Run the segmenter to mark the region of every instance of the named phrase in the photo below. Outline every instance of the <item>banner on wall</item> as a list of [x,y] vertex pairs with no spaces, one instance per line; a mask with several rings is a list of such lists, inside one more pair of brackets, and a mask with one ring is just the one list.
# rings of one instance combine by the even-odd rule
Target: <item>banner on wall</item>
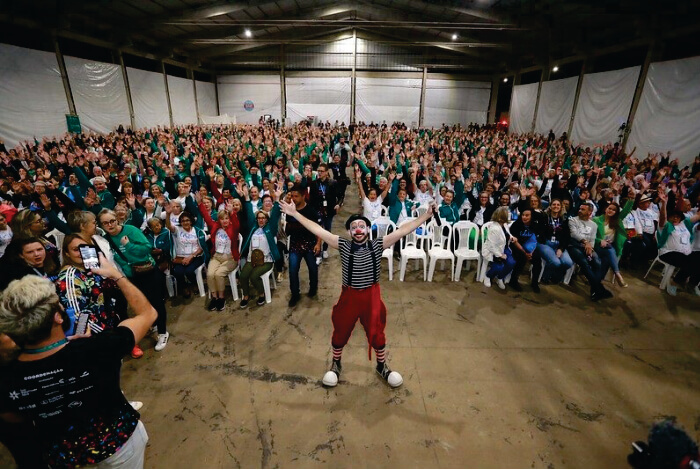
[[78,115],[66,114],[66,118],[67,128],[68,132],[75,134],[81,134],[82,130],[80,122],[80,119]]
[[243,104],[244,111],[251,112],[254,110],[254,102],[251,100],[246,100]]

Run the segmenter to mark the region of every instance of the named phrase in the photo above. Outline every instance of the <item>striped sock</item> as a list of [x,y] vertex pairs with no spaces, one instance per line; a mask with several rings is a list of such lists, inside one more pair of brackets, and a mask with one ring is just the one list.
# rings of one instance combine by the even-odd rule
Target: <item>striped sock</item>
[[340,348],[333,347],[333,360],[336,361],[340,361],[341,359],[343,349],[342,347]]
[[380,348],[382,349],[376,349],[375,347],[375,351],[377,363],[383,364],[386,360],[386,351],[385,347]]

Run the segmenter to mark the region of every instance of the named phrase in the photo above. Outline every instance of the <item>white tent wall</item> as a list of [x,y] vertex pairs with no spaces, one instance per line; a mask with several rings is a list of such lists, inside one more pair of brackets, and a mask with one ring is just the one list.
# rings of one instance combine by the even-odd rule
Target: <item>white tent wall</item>
[[537,100],[537,95],[539,83],[534,83],[523,85],[517,85],[513,87],[510,111],[510,123],[509,132],[514,133],[528,133],[532,131],[532,122],[534,117]]
[[351,86],[351,77],[286,77],[286,87],[287,117],[289,122],[295,123],[305,119],[309,116],[317,116],[322,122],[329,121],[350,124]]
[[0,137],[10,149],[25,140],[47,136],[57,136],[67,132],[66,115],[69,111],[61,77],[55,54],[47,52],[28,49],[0,43]]
[[197,116],[193,83],[191,79],[182,78],[169,75],[167,77],[174,125],[179,126],[193,124],[197,124]]
[[[236,118],[236,123],[245,124],[257,123],[261,115],[269,114],[275,119],[281,119],[281,87],[279,74],[273,75],[241,75],[219,76],[218,79],[220,112]],[[251,101],[255,107],[250,112],[243,108],[245,101]]]
[[542,86],[536,120],[535,131],[546,135],[551,129],[557,137],[568,131],[571,119],[578,80],[577,76],[564,79],[543,82]]
[[424,116],[424,127],[438,127],[444,124],[459,124],[466,126],[472,123],[485,124],[487,119],[491,88],[491,82],[460,81],[428,78],[426,82],[426,90]]
[[148,128],[159,126],[170,126],[166,92],[163,75],[162,73],[153,72],[127,67],[127,72],[134,111],[135,119],[135,125],[137,129]]
[[217,115],[216,93],[215,84],[210,82],[196,81],[196,84],[198,109],[200,116],[213,116]]
[[397,121],[403,122],[409,127],[413,122],[418,123],[422,80],[418,78],[387,78],[357,77],[356,88],[356,120],[369,124],[370,122],[381,123],[385,121],[389,125]]
[[109,133],[121,125],[130,126],[130,119],[125,85],[120,65],[118,65],[65,56],[64,60],[77,112],[79,116],[83,130],[101,133]]
[[641,67],[637,66],[624,69],[600,73],[586,74],[584,77],[576,110],[571,138],[573,142],[581,143],[585,145],[603,144],[618,141],[619,131],[620,126],[627,121],[632,103]]
[[639,158],[644,158],[650,153],[672,151],[672,158],[678,158],[682,166],[692,163],[694,159],[700,152],[700,57],[650,64],[640,101],[632,126],[631,133],[627,143],[627,151],[631,152],[633,148],[637,148],[635,155]]

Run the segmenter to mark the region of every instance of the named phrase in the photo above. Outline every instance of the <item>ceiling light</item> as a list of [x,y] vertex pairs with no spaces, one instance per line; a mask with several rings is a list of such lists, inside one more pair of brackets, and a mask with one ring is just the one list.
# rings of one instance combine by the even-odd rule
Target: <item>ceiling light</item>
[[504,83],[507,83],[508,82],[508,78],[506,76],[503,80]]
[[554,72],[558,72],[559,69],[558,66],[554,66],[552,70]]
[[451,38],[454,41],[458,39],[458,35],[455,33],[454,33]]
[[248,38],[252,37],[252,33],[250,29],[246,29],[244,33],[247,38],[248,36]]

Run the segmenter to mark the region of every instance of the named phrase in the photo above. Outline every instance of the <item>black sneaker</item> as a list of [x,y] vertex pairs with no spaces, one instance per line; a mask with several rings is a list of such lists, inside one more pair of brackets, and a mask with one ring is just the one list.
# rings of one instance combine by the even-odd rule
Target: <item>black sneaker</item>
[[307,293],[307,297],[312,298],[316,296],[317,294],[317,290],[313,289],[315,290],[311,290]]
[[300,299],[301,298],[299,294],[293,294],[290,299],[288,303],[289,308],[290,307],[294,307],[297,304]]
[[540,293],[540,288],[538,283],[532,283],[531,286],[534,293]]
[[240,308],[243,309],[247,307],[249,303],[249,299],[242,299],[240,304]]
[[520,286],[519,282],[514,282],[512,281],[508,283],[508,284],[512,289],[518,292],[520,292],[523,290],[521,284]]
[[401,375],[397,372],[391,371],[385,361],[384,363],[377,363],[376,371],[382,379],[386,382],[393,388],[400,387],[403,383],[403,379]]
[[259,306],[262,306],[266,304],[266,299],[264,295],[258,298],[256,303],[258,307]]
[[226,302],[224,298],[220,298],[222,299],[217,299],[219,300],[216,309],[218,311],[224,311],[224,310],[226,306]]
[[218,305],[219,299],[217,298],[212,298],[207,308],[208,311],[214,311],[218,309]]
[[338,384],[339,378],[342,368],[340,361],[333,360],[330,370],[325,374],[322,380],[323,385],[330,387],[334,387]]

